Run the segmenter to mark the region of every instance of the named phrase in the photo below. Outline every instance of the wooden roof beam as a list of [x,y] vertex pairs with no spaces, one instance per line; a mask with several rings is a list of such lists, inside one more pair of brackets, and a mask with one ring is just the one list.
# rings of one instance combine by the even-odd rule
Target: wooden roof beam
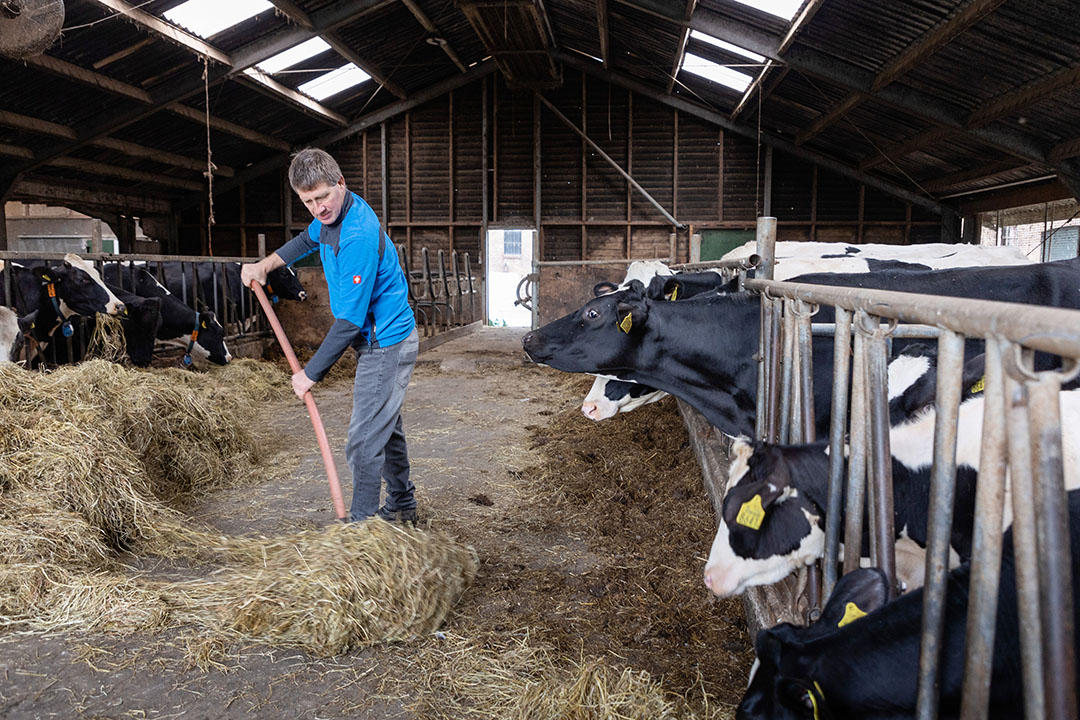
[[125,190],[95,186],[91,189],[84,184],[76,185],[54,181],[50,178],[47,182],[43,180],[23,180],[16,184],[11,193],[13,198],[62,205],[89,205],[97,207],[124,207],[136,212],[144,212],[148,214],[167,214],[171,212],[171,205],[167,199]]
[[997,177],[1027,166],[1025,163],[1013,160],[1004,160],[988,163],[977,167],[959,171],[938,177],[921,183],[925,190],[936,193],[946,191],[957,186],[973,182],[991,180]]
[[[915,42],[884,65],[872,82],[871,92],[876,92],[898,79],[1002,4],[1006,0],[970,0],[961,10],[923,35]],[[858,93],[851,93],[820,117],[808,128],[796,138],[796,144],[802,144],[844,116],[869,96]]]
[[1080,136],[1060,143],[1054,146],[1049,153],[1049,158],[1051,162],[1058,162],[1065,159],[1080,156]]
[[[666,91],[667,94],[672,93],[677,74],[682,64],[690,32],[689,26],[686,26],[681,29],[679,42],[672,69]],[[698,0],[688,0],[686,7],[685,18],[688,22],[690,20],[696,7]]]
[[147,172],[71,157],[57,157],[46,162],[49,166],[66,168],[78,170],[97,175],[112,177],[144,183],[150,183],[190,191],[201,192],[205,189],[202,183],[169,176],[159,173]]
[[32,160],[35,156],[33,152],[30,148],[2,143],[0,143],[0,156],[4,156]]
[[988,124],[999,118],[1041,101],[1059,92],[1080,86],[1080,63],[1076,63],[1039,80],[1033,81],[984,103],[967,118],[965,125],[966,129],[974,129]]
[[429,17],[424,12],[414,0],[401,0],[402,2],[418,21],[432,37],[441,40],[438,44],[451,61],[455,64],[462,73],[466,72],[467,68],[443,34]]
[[605,69],[609,69],[610,65],[610,38],[609,29],[608,0],[596,0],[597,18],[597,23],[601,53],[601,60]]
[[[748,24],[730,19],[704,8],[699,8],[689,23],[690,27],[780,62],[813,78],[823,80],[848,91],[868,94],[872,92],[874,75],[854,64],[808,47],[793,45],[781,57],[778,51],[781,39]],[[943,103],[942,98],[915,89],[894,84],[882,88],[873,95],[875,99],[923,121],[961,132],[976,140],[1031,162],[1046,162],[1047,147],[1040,141],[1024,134],[1003,128],[967,128],[963,114]],[[688,24],[662,0],[617,0],[668,22],[683,26]]]
[[[123,108],[80,131],[77,139],[58,145],[45,153],[39,153],[36,159],[21,166],[0,172],[0,188],[9,185],[23,174],[43,165],[47,159],[65,155],[95,139],[108,135],[154,114],[164,107],[170,107],[192,96],[203,93],[206,84],[213,87],[234,74],[241,71],[314,36],[316,32],[300,27],[288,26],[260,38],[232,52],[233,68],[210,67],[209,79],[204,80],[201,71],[196,70],[153,94],[153,103],[140,109]],[[361,17],[365,14],[396,0],[340,0],[334,4],[312,14],[311,18],[314,25],[322,30],[332,29]],[[276,139],[263,136],[279,146],[288,144]],[[239,127],[231,122],[229,127]]]
[[[402,99],[406,97],[405,91],[398,84],[391,81],[388,76],[377,67],[359,57],[359,55],[346,45],[339,35],[331,29],[322,31],[322,38],[342,57],[358,67],[394,95]],[[292,0],[270,0],[272,4],[288,18],[306,29],[317,32],[315,24],[309,15]]]
[[883,163],[896,161],[912,153],[926,148],[945,139],[952,134],[951,130],[935,127],[920,133],[900,143],[884,148],[881,152],[863,158],[858,165],[859,170],[864,172]]
[[[231,68],[236,67],[231,56],[203,40],[156,16],[133,7],[122,0],[95,0],[96,2],[124,15],[141,27],[196,53]],[[315,117],[339,125],[347,124],[345,117],[326,107],[311,98],[268,77],[253,69],[246,77]]]
[[[215,116],[211,115],[209,119],[210,127],[246,140],[283,152],[288,152],[291,148],[290,144],[276,138]],[[189,119],[197,123],[205,125],[207,121],[204,111],[178,103],[173,103],[164,108],[173,113]]]

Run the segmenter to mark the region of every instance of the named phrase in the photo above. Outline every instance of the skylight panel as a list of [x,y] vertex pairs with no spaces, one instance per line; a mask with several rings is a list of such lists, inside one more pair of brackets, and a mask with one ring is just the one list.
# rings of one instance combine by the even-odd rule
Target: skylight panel
[[752,81],[752,77],[746,74],[690,53],[686,52],[681,69],[737,91],[743,93]]
[[371,77],[355,65],[350,63],[299,86],[298,90],[319,101],[366,81]]
[[762,62],[765,60],[764,56],[758,54],[728,42],[724,41],[702,32],[692,30],[690,34],[692,38],[705,42],[714,46],[742,56],[757,62]]
[[207,39],[216,34],[273,7],[267,0],[189,0],[163,14],[167,20],[186,29],[202,38]]
[[330,48],[329,44],[319,36],[310,39],[259,63],[257,67],[266,73],[273,74],[302,62]]
[[803,4],[804,0],[736,0],[736,2],[753,7],[764,12],[780,17],[786,20],[791,21]]

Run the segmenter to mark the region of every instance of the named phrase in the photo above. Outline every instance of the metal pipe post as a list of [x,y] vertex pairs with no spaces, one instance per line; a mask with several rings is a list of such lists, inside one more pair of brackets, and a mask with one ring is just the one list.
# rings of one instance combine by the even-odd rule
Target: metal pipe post
[[1076,668],[1074,645],[1073,594],[1069,529],[1068,499],[1064,486],[1062,432],[1059,395],[1062,377],[1059,373],[1052,371],[1037,373],[1038,379],[1027,384],[1035,466],[1038,485],[1037,532],[1040,558],[1043,562],[1040,572],[1040,586],[1046,709],[1049,720],[1073,720],[1077,717]]
[[876,538],[876,553],[873,563],[884,572],[888,579],[888,600],[896,597],[896,574],[893,487],[888,398],[888,382],[886,344],[888,330],[880,328],[879,321],[876,317],[871,320],[877,326],[868,338],[868,362],[867,401],[870,418],[869,430],[870,440],[869,476],[872,487],[874,521],[872,525]]
[[773,305],[770,333],[770,348],[768,378],[768,398],[769,420],[767,440],[771,442],[780,442],[780,393],[781,371],[781,337],[783,302],[781,298],[769,300]]
[[827,602],[838,578],[837,563],[839,554],[840,522],[843,491],[844,442],[847,420],[850,358],[851,348],[851,312],[837,307],[835,314],[835,324],[832,397],[830,423],[830,449],[828,499],[826,508],[825,545],[823,564],[823,602]]
[[971,564],[972,574],[969,589],[969,611],[967,625],[963,697],[961,708],[961,720],[985,720],[988,714],[992,663],[997,617],[997,605],[1003,535],[1002,530],[1006,472],[1005,383],[1002,361],[1002,343],[996,336],[987,336],[985,345],[984,408],[979,473],[977,487]]
[[802,442],[807,443],[815,442],[816,430],[813,381],[813,339],[811,331],[811,319],[816,310],[814,306],[803,301],[797,301],[795,305],[800,380],[799,387],[801,434]]
[[783,350],[781,360],[783,364],[780,394],[779,429],[779,443],[792,443],[792,420],[793,388],[795,357],[795,318],[793,306],[795,301],[791,300],[782,300],[783,306],[782,344]]
[[756,232],[757,255],[761,258],[755,278],[772,280],[774,276],[777,217],[759,217],[757,221]]
[[847,495],[845,511],[844,555],[843,575],[859,568],[862,546],[863,513],[865,490],[866,440],[865,425],[866,417],[865,398],[866,394],[865,371],[866,361],[865,338],[857,331],[854,338],[854,355],[851,390],[850,450],[848,460]]
[[[1023,677],[1025,717],[1045,718],[1045,698],[1043,678],[1041,626],[1039,602],[1039,571],[1037,542],[1035,490],[1032,468],[1031,439],[1026,388],[1013,377],[1011,368],[1006,377],[1006,402],[1008,425],[1009,478],[1011,487],[1013,516],[1013,533],[1020,643],[1020,654]],[[1010,362],[1011,345],[1004,348],[1006,364]]]
[[957,424],[963,364],[964,340],[960,334],[950,331],[941,333],[938,344],[937,387],[935,406],[934,457],[931,473],[931,480],[921,642],[920,647],[919,681],[916,714],[917,720],[932,720],[936,719],[940,692],[939,681],[940,650],[944,629],[946,589],[955,485]]

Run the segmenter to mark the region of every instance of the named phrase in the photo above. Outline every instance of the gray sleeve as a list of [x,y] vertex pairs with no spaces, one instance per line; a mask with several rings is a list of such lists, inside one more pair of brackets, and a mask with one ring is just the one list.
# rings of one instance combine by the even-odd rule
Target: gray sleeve
[[330,328],[315,354],[307,364],[304,370],[309,379],[317,382],[323,379],[333,365],[361,332],[361,328],[348,320],[337,319]]
[[290,265],[305,256],[313,252],[318,249],[318,243],[311,240],[306,230],[291,239],[280,248],[275,251],[278,256],[284,261],[286,265]]

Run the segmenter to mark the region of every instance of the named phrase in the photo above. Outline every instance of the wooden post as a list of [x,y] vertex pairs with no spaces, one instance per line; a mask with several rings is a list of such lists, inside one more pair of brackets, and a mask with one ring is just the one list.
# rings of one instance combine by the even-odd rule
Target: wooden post
[[102,224],[100,219],[94,218],[91,224],[91,242],[90,253],[102,253]]
[[247,239],[246,216],[246,189],[244,183],[240,183],[238,190],[240,195],[240,256],[247,257]]
[[292,192],[289,182],[287,169],[283,174],[281,186],[282,186],[283,206],[284,241],[288,242],[292,236],[293,213]]
[[492,81],[492,126],[491,130],[492,140],[492,169],[493,181],[491,186],[492,206],[490,217],[492,222],[498,221],[498,197],[499,179],[498,156],[498,80],[496,76]]
[[910,202],[905,204],[906,211],[905,212],[904,241],[905,246],[906,245],[910,244],[912,213],[912,206]]
[[[587,260],[587,214],[586,210],[587,200],[587,146],[584,138],[582,138],[580,155],[581,159],[581,253],[580,259]],[[587,114],[586,110],[587,96],[586,87],[587,75],[582,71],[581,112],[581,121],[583,130],[587,133]]]
[[407,247],[410,257],[412,257],[413,247],[412,237],[411,168],[411,112],[406,112],[404,117],[405,169],[405,181],[406,221],[407,225],[406,230],[406,239]]
[[[389,204],[389,176],[388,163],[387,128],[385,120],[381,125],[381,184],[382,224],[385,232],[389,234],[390,213]],[[410,263],[412,259],[410,254]]]
[[717,150],[718,154],[718,173],[719,179],[717,191],[718,209],[717,219],[722,222],[724,218],[724,213],[723,192],[725,180],[724,171],[724,157],[725,135],[723,129],[718,129],[718,136]]
[[482,218],[481,235],[479,243],[480,257],[486,267],[486,242],[488,229],[489,215],[489,144],[488,139],[489,133],[488,110],[488,86],[489,78],[485,77],[482,81],[481,123],[482,145]]
[[[628,126],[626,147],[627,151],[627,173],[632,175],[633,171],[633,93],[627,90],[628,100],[628,110],[627,114]],[[632,200],[630,183],[627,181],[625,194],[626,204],[625,252],[625,257],[629,260],[632,256],[631,240]]]
[[[673,200],[672,212],[677,218],[678,212],[679,165],[678,122],[679,115],[677,109],[673,109],[673,180],[672,184]],[[722,174],[719,182],[722,187]]]
[[258,257],[262,258],[266,256],[266,235],[263,233],[257,233],[257,247]]
[[1,197],[0,199],[0,250],[8,250],[9,248],[6,213],[5,207],[6,203]]
[[367,200],[368,196],[368,144],[367,140],[368,136],[368,131],[366,127],[361,136],[362,154],[362,167],[363,181],[362,183],[364,199]]
[[857,241],[860,245],[863,241],[864,231],[864,211],[865,189],[865,185],[861,184],[859,186],[858,201],[858,214]]
[[448,127],[448,138],[449,146],[448,150],[449,180],[449,203],[448,214],[449,220],[448,231],[449,253],[451,257],[454,251],[455,239],[455,168],[454,135],[454,93],[452,89],[449,94]]
[[533,208],[535,235],[534,257],[543,258],[542,249],[542,230],[541,225],[542,221],[541,198],[542,165],[541,150],[541,119],[539,95],[534,92],[533,99],[533,110],[534,116],[533,131],[534,135],[533,150],[533,179],[534,183]]
[[816,226],[817,204],[818,176],[818,169],[817,165],[812,165],[812,172],[811,201],[811,219],[810,234],[809,241],[816,241]]

